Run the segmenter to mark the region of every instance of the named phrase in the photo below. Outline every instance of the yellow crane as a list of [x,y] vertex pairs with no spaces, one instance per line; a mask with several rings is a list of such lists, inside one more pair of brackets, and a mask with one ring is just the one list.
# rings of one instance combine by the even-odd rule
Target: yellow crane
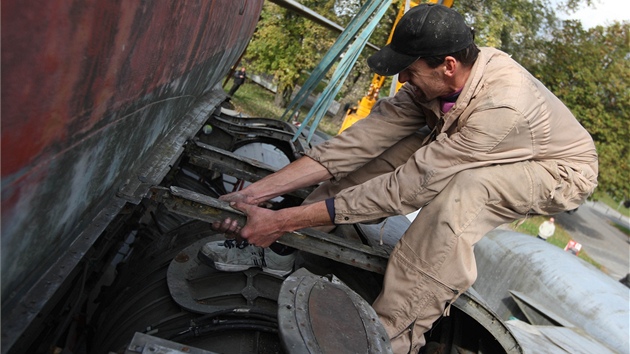
[[[370,86],[366,95],[362,97],[357,106],[350,107],[347,111],[343,122],[338,134],[359,120],[365,118],[370,112],[372,108],[378,99],[380,91],[385,81],[385,77],[377,74],[375,74],[372,79]],[[409,2],[409,8],[416,6],[422,3],[439,3],[450,8],[455,0],[443,0],[413,1],[413,0]],[[406,1],[402,0],[401,5],[386,44],[391,42],[395,28],[399,21],[406,11],[405,6]],[[396,91],[403,85],[396,81]]]

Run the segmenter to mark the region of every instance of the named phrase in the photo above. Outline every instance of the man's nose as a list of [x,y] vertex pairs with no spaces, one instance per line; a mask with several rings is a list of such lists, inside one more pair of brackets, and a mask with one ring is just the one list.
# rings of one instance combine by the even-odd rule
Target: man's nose
[[398,74],[398,81],[402,84],[408,81],[409,77],[409,76],[406,69],[402,71]]

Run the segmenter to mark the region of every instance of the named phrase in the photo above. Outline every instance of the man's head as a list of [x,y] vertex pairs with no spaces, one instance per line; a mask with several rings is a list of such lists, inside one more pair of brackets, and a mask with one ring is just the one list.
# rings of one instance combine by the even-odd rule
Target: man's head
[[472,64],[476,58],[478,50],[474,44],[472,30],[464,21],[463,17],[455,11],[445,6],[434,4],[422,4],[411,9],[401,18],[394,32],[391,43],[384,47],[368,59],[368,64],[372,70],[381,75],[388,76],[394,75],[402,71],[421,58],[426,58],[425,62],[434,68],[434,62],[448,55],[457,54],[461,57],[461,51],[467,61],[463,61],[465,65]]

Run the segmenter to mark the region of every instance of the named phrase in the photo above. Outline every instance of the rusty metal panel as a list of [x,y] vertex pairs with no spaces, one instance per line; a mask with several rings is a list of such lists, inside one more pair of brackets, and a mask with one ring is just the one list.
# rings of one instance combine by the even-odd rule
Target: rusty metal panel
[[[518,317],[517,306],[509,293],[521,294],[521,299],[526,299],[528,304],[547,316],[563,323],[572,323],[581,328],[587,335],[620,353],[628,352],[630,327],[630,309],[629,305],[630,291],[627,287],[572,254],[552,245],[530,236],[503,230],[496,230],[487,234],[475,247],[475,256],[477,261],[478,277],[473,286],[502,320],[506,321],[512,316]],[[535,307],[540,304],[547,305]]]
[[32,3],[14,0],[2,2],[2,166],[2,300],[19,295],[18,283],[35,277],[63,252],[80,231],[75,229],[96,214],[95,206],[114,195],[116,190],[127,180],[136,178],[134,173],[175,125],[181,121],[198,98],[209,92],[227,73],[243,52],[255,28],[263,0],[233,1],[101,1],[69,0]]
[[253,31],[262,6],[262,1],[225,2],[68,1],[32,4],[16,1],[2,2],[2,243],[2,352],[6,352],[28,327],[38,324],[39,314],[94,241],[124,203],[114,196],[119,188],[157,182],[160,172],[154,169],[151,176],[146,175],[146,166],[159,167],[162,160],[172,160],[182,144],[182,131],[190,136],[196,132],[212,108],[200,105],[216,105],[222,98],[215,95],[217,84],[242,54]]
[[317,276],[302,268],[290,275],[283,283],[278,301],[278,317],[281,337],[286,351],[290,353],[391,353],[392,351],[388,336],[372,307],[353,291],[335,278],[330,279]]

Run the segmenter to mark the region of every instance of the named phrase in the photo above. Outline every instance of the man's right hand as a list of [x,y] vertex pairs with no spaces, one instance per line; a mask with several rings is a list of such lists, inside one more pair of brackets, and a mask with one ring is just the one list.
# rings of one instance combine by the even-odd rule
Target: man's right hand
[[255,203],[254,198],[253,196],[243,192],[243,190],[239,191],[238,191],[226,194],[219,197],[219,201],[220,200],[228,202],[240,202],[254,205]]
[[219,199],[220,200],[228,202],[238,202],[257,206],[268,209],[272,207],[271,203],[265,201],[257,202],[257,198],[251,195],[244,190],[234,192],[224,195],[220,196]]

